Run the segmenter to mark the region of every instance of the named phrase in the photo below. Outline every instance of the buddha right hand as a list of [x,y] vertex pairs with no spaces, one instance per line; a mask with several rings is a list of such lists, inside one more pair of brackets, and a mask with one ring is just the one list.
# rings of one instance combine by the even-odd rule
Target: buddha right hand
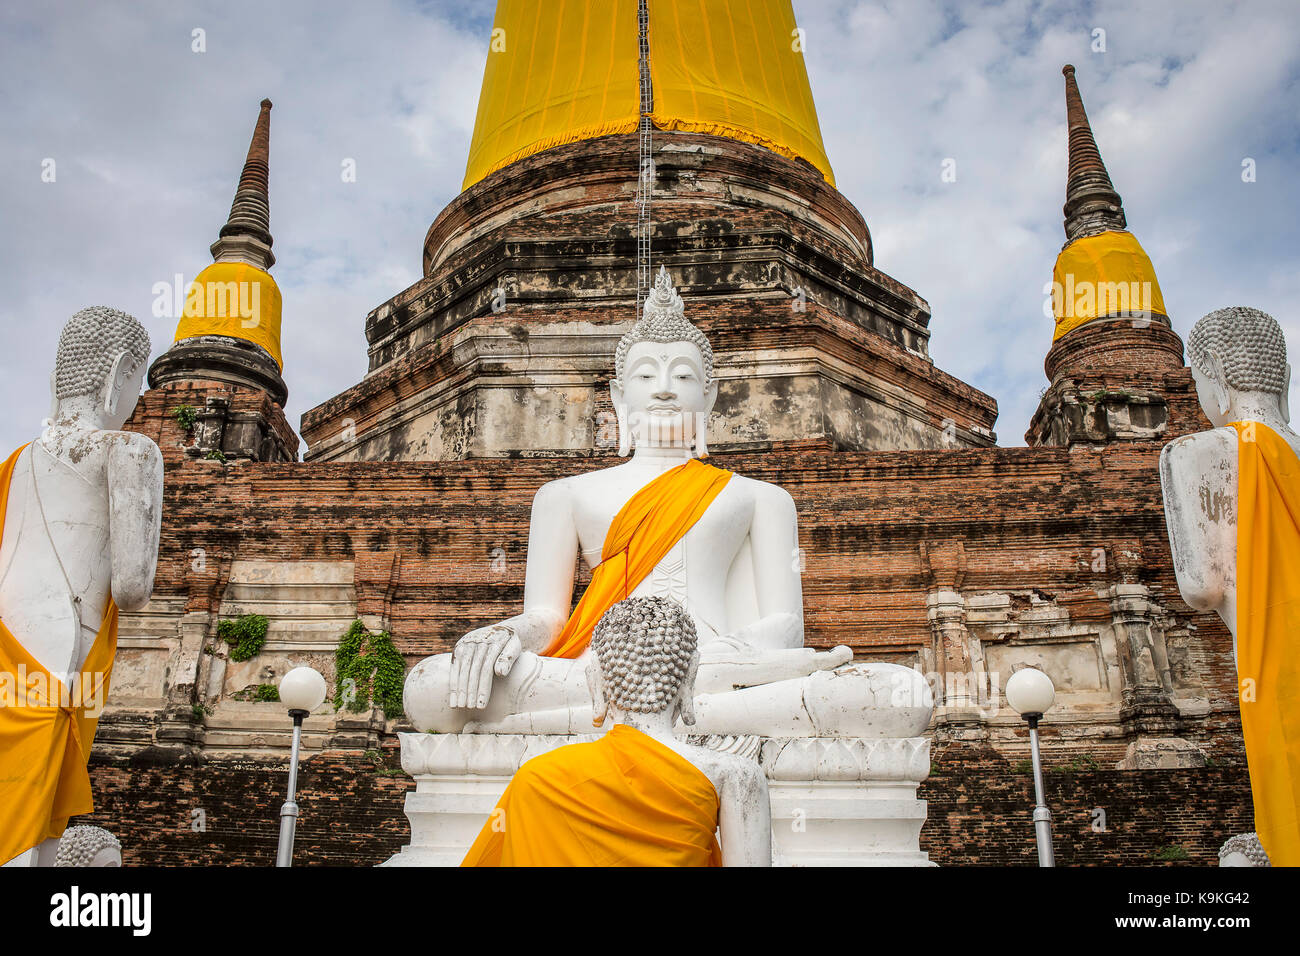
[[522,650],[522,645],[513,628],[508,625],[496,624],[471,631],[458,641],[452,655],[449,706],[474,709],[482,709],[486,707],[491,695],[493,674],[504,677],[508,675]]

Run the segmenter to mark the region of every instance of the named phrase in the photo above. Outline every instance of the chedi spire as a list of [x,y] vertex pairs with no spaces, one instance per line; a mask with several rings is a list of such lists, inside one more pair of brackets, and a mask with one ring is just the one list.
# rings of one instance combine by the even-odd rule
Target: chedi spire
[[1067,64],[1063,69],[1065,80],[1069,159],[1063,223],[1068,241],[1110,230],[1122,230],[1127,228],[1121,198],[1113,186],[1096,144],[1075,78],[1075,67]]
[[[270,230],[268,185],[269,173],[269,119],[272,102],[264,98],[260,104],[260,110],[227,222],[220,230],[218,240],[212,248],[214,259],[222,259],[222,252],[238,246],[243,254],[237,258],[266,270],[275,262],[270,247],[274,244]],[[227,239],[243,239],[237,243],[222,243]]]
[[280,289],[268,271],[275,261],[269,224],[269,116],[272,101],[263,99],[228,219],[210,249],[213,259],[188,286],[172,346],[153,363],[148,377],[152,389],[171,382],[219,382],[263,391],[282,408],[287,398],[280,341],[282,306]]

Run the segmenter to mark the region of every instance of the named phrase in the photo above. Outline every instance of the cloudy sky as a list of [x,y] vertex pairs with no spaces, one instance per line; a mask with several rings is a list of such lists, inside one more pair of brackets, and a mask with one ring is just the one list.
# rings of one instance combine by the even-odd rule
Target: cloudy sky
[[[60,326],[77,308],[102,303],[129,311],[147,324],[157,356],[172,340],[176,317],[154,314],[154,284],[193,276],[211,260],[207,249],[224,223],[261,98],[272,98],[271,198],[277,279],[285,298],[283,341],[290,421],[359,380],[366,370],[364,315],[419,278],[422,237],[437,213],[460,191],[495,0],[66,3],[57,1],[0,8],[0,328],[7,406],[0,422],[2,452],[34,436],[48,411],[48,378]],[[825,143],[840,189],[861,210],[873,233],[877,266],[917,290],[933,307],[931,353],[938,366],[996,397],[1000,444],[1019,445],[1045,380],[1041,364],[1052,339],[1042,291],[1059,248],[1066,162],[1062,64],[1073,62],[1099,145],[1134,230],[1156,267],[1175,328],[1183,335],[1205,311],[1242,303],[1274,313],[1300,348],[1300,5],[1288,0],[1063,3],[794,0]],[[956,160],[956,182],[940,179],[946,159]],[[1254,160],[1256,182],[1242,182],[1246,158]],[[339,175],[345,160],[355,161],[355,183]],[[203,30],[205,52],[195,52],[194,30]]]

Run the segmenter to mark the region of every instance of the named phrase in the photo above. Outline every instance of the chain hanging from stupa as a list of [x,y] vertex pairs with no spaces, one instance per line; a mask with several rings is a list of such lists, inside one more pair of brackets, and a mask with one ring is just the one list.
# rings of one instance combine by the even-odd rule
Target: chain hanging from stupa
[[636,196],[638,218],[637,231],[637,321],[641,319],[644,299],[650,289],[651,275],[651,238],[650,204],[654,181],[654,165],[652,155],[652,130],[653,94],[650,71],[648,36],[648,0],[639,0],[638,20],[639,38],[640,113],[639,134],[639,176]]

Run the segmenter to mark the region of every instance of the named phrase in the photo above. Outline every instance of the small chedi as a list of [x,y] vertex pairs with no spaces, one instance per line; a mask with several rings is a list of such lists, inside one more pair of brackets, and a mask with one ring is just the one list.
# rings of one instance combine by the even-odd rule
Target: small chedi
[[585,668],[596,725],[612,720],[610,731],[595,742],[566,745],[530,760],[519,769],[464,860],[466,866],[646,866],[769,865],[771,861],[770,809],[765,776],[753,760],[684,743],[673,736],[673,727],[679,716],[688,727],[694,723],[693,696],[699,661],[695,623],[675,601],[660,597],[632,597],[614,605],[595,627],[591,643],[595,659]]
[[1234,307],[1212,312],[1198,321],[1187,340],[1190,364],[1200,403],[1214,429],[1178,438],[1161,450],[1160,473],[1176,577],[1183,599],[1196,610],[1216,611],[1231,634],[1239,682],[1239,700],[1259,843],[1274,865],[1300,866],[1300,625],[1300,437],[1289,426],[1288,393],[1291,373],[1282,332],[1275,318],[1253,308]]
[[[856,798],[868,798],[872,776],[884,774],[889,801],[864,799],[853,816],[844,814],[833,785],[803,799],[797,811],[826,824],[789,851],[805,862],[864,862],[845,847],[884,862],[925,863],[917,842],[925,808],[915,798],[915,788],[928,772],[928,741],[922,738],[933,708],[930,687],[916,670],[889,663],[855,663],[847,646],[821,652],[805,647],[796,512],[790,495],[775,485],[745,478],[699,460],[707,451],[706,425],[717,394],[709,340],[685,318],[682,301],[662,266],[643,316],[619,342],[610,389],[619,424],[623,464],[549,482],[537,492],[532,509],[522,613],[463,636],[452,653],[426,658],[405,680],[404,707],[421,734],[403,734],[403,767],[417,778],[417,791],[407,799],[413,842],[390,863],[456,863],[467,837],[465,787],[493,800],[525,758],[564,745],[607,720],[592,704],[588,681],[594,628],[611,607],[628,598],[663,598],[680,602],[698,636],[699,660],[690,712],[694,732],[717,746],[746,752],[790,776],[792,789],[811,788],[826,765]],[[591,582],[570,613],[577,557],[592,567]],[[870,837],[853,841],[837,831],[848,825],[872,829]]]
[[0,863],[53,866],[69,817],[92,811],[91,787],[85,764],[107,696],[116,647],[118,610],[143,608],[152,593],[159,541],[163,482],[162,455],[153,440],[121,428],[136,406],[151,349],[147,333],[137,319],[111,308],[91,307],[74,314],[61,332],[51,384],[53,411],[41,436],[8,456],[0,471],[0,697]]

